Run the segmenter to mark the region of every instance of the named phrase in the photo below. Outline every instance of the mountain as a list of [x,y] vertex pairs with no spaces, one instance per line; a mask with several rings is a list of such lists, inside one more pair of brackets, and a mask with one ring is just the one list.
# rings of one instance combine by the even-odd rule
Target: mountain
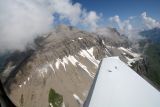
[[156,86],[160,87],[160,65],[159,67],[160,63],[160,28],[153,28],[155,29],[146,30],[142,32],[139,33],[146,38],[144,39],[146,40],[142,40],[141,43],[142,50],[144,50],[144,54],[148,61],[146,62],[148,62],[147,67],[146,77],[150,79]]
[[145,30],[141,32],[140,31],[140,35],[141,35],[145,37],[151,41],[155,43],[160,43],[160,28],[154,28],[149,30]]
[[84,31],[82,31],[71,26],[59,25],[56,29],[41,37],[35,40],[36,45],[35,49],[29,49],[24,52],[16,52],[8,57],[4,70],[1,75],[2,81],[7,94],[17,107],[46,107],[50,106],[59,107],[78,107],[82,106],[88,94],[91,85],[96,74],[99,64],[104,57],[117,56],[124,62],[129,66],[133,68],[138,74],[143,75],[146,73],[145,63],[143,58],[140,53],[135,53],[131,48],[131,42],[125,37],[121,35],[113,28],[109,28],[103,29],[104,33],[99,33],[102,31],[97,31],[96,33],[92,33]]

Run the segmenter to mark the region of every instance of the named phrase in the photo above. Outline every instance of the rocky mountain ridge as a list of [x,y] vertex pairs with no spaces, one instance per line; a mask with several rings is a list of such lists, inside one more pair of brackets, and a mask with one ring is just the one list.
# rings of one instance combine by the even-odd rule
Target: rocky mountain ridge
[[[8,64],[2,75],[4,86],[8,95],[17,107],[44,107],[53,106],[48,101],[49,90],[53,89],[57,92],[63,96],[63,102],[60,106],[67,107],[78,107],[82,106],[87,96],[88,92],[98,68],[98,66],[102,58],[112,56],[119,56],[121,60],[130,66],[134,66],[135,69],[142,69],[137,73],[142,74],[145,72],[145,68],[142,62],[141,66],[135,64],[143,60],[140,54],[133,52],[129,45],[130,43],[127,38],[122,36],[113,29],[107,29],[108,34],[113,36],[108,36],[103,34],[97,33],[91,33],[79,30],[73,27],[69,27],[67,26],[61,25],[49,34],[39,38],[35,41],[37,46],[33,52],[25,59],[17,69],[13,66],[13,62],[11,60]],[[16,73],[12,74],[11,71],[16,69]]]

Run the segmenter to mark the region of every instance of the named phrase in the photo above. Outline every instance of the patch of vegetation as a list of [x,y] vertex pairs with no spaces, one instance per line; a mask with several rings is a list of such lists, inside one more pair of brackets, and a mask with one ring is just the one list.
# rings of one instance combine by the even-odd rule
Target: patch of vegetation
[[152,29],[145,31],[140,32],[140,36],[141,35],[145,37],[155,43],[159,43],[160,41],[160,29],[159,28],[156,28]]
[[145,50],[145,54],[147,57],[148,62],[147,67],[147,72],[145,76],[149,79],[160,89],[160,30],[159,28],[156,28],[152,29],[140,32],[140,35],[144,36],[146,39],[148,45],[145,49],[144,45],[145,47],[145,41],[141,41],[140,46],[143,51],[143,49]]
[[150,44],[145,51],[146,56],[147,54],[148,60],[148,64],[149,62],[148,67],[148,71],[146,76],[157,85],[158,85],[159,88],[160,86],[160,44],[159,43],[157,44]]
[[[48,102],[52,104],[53,106],[54,107],[61,107],[63,102],[63,96],[55,92],[55,90],[51,88],[49,92]],[[50,107],[51,107],[51,106],[50,105]]]
[[139,45],[140,47],[144,47],[148,41],[144,39],[144,40],[139,41]]

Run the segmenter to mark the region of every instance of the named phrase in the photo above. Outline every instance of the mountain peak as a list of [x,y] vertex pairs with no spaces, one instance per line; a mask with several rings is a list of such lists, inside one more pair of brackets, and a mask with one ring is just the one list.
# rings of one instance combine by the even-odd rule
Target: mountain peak
[[[22,60],[18,53],[16,58],[19,58],[20,62],[16,64],[11,60],[9,61],[3,73],[2,77],[6,80],[4,86],[9,96],[14,103],[19,107],[23,103],[24,107],[38,107],[40,106],[47,107],[49,104],[47,99],[49,94],[48,92],[50,89],[54,89],[56,93],[60,93],[57,95],[63,96],[63,101],[60,101],[65,105],[70,105],[70,107],[77,107],[81,106],[87,97],[88,91],[96,74],[97,69],[100,62],[104,57],[117,56],[122,60],[129,66],[141,60],[141,56],[135,53],[131,50],[126,48],[128,45],[127,39],[119,36],[117,32],[113,29],[108,29],[109,34],[113,36],[113,38],[109,38],[105,35],[101,36],[95,33],[91,33],[84,31],[79,30],[69,26],[63,25],[59,25],[56,31],[50,32],[47,36],[37,43],[38,45],[36,50],[31,54],[26,54],[26,57],[22,58]],[[23,102],[19,102],[19,101],[23,99]]]

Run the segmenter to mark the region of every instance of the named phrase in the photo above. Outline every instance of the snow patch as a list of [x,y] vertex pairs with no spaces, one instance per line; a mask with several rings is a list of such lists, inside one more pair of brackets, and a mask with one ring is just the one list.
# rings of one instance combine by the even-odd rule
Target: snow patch
[[56,60],[56,61],[55,65],[57,69],[59,69],[60,63],[61,62],[59,58]]
[[75,60],[75,57],[70,55],[69,54],[68,59],[75,67],[77,62],[78,62],[76,58]]
[[106,45],[105,44],[106,48],[116,48],[114,46]]
[[111,56],[112,56],[110,52],[109,52],[107,48],[105,48],[106,52]]
[[85,57],[89,59],[89,61],[90,61],[97,67],[99,66],[97,65],[101,62],[98,60],[96,60],[93,54],[93,48],[91,48],[86,50],[82,50],[79,52],[79,56],[80,55],[83,57]]
[[27,80],[30,81],[30,77],[28,77]]
[[80,40],[84,38],[79,37],[78,39]]
[[[58,58],[55,64],[55,65],[58,70],[61,63],[63,67],[66,72],[66,69],[65,64],[68,64],[68,59],[69,61],[68,57],[64,56],[66,57],[63,57],[63,59],[60,59]],[[68,56],[71,57],[70,60],[73,60],[73,58],[74,57]]]
[[61,63],[62,65],[63,66],[65,71],[66,71],[66,66],[64,65],[69,63],[67,62],[70,61],[75,67],[77,62],[78,62],[76,58],[73,56],[69,55],[67,58],[65,55],[65,58],[64,56],[62,60],[58,58],[55,64],[55,65],[58,70]]
[[94,78],[94,74],[93,76],[88,70],[86,66],[80,63],[78,63],[79,66],[86,71],[91,78]]
[[105,45],[106,45],[104,41],[105,40],[102,40],[102,44]]
[[[93,79],[94,75],[95,74],[92,74],[88,71],[86,66],[80,63],[79,62],[75,57],[75,56],[70,55],[68,56],[64,56],[61,60],[60,58],[56,59],[56,60],[55,64],[54,62],[55,61],[48,62],[41,67],[36,70],[38,71],[40,76],[44,77],[47,72],[48,68],[52,68],[51,69],[54,73],[54,74],[56,73],[56,69],[59,69],[61,64],[66,72],[67,71],[66,68],[66,64],[68,65],[70,61],[72,65],[76,66],[78,65],[88,73],[90,77],[91,76]],[[89,59],[89,61],[93,63],[97,69],[99,62],[100,64],[100,61],[95,59],[93,52],[94,52],[94,48],[92,46],[92,48],[84,50],[82,50],[79,52],[79,56],[80,55],[83,57],[87,57],[85,58]],[[53,64],[53,62],[55,65],[55,67],[54,69]]]
[[52,103],[49,103],[50,107],[53,107]]
[[[55,66],[56,69],[60,69],[59,68],[61,64],[66,72],[66,63],[68,66],[69,62],[70,61],[75,67],[77,62],[78,62],[76,58],[73,56],[69,55],[68,57],[66,56],[61,59],[60,58],[56,59]],[[38,71],[40,76],[44,77],[46,75],[44,74],[48,74],[47,73],[48,68],[52,68],[51,69],[54,73],[55,75],[56,71],[53,66],[52,63],[54,62],[48,62],[41,67],[36,70]]]
[[49,64],[50,67],[54,73],[55,75],[55,71],[52,65],[53,64]]
[[66,70],[65,63],[63,62],[60,63],[63,65],[65,72]]
[[63,101],[62,106],[63,107],[65,107],[65,103]]
[[[123,53],[121,54],[125,55],[126,59],[128,60],[127,64],[130,66],[133,66],[131,64],[136,62],[137,61],[141,59],[141,55],[131,51],[131,49],[127,49],[123,47],[122,47],[117,48],[123,51]],[[127,55],[128,54],[130,55],[134,58],[129,58]]]
[[19,85],[19,88],[23,87],[21,86],[23,85]]
[[64,57],[63,57],[62,61],[63,59],[63,63],[68,64],[68,60],[66,56]]
[[134,63],[142,58],[140,57],[134,58],[132,59],[126,56],[127,61],[128,60],[127,64],[130,66],[132,66],[132,63]]
[[45,68],[38,69],[40,76],[42,76],[44,79],[44,75],[47,74],[48,71],[46,67],[43,67]]
[[92,55],[90,56],[93,56],[94,58],[93,51],[94,53],[94,48],[93,47],[89,49],[86,50]]
[[23,84],[26,85],[26,81],[24,81]]
[[133,56],[134,57],[140,57],[140,54],[138,54],[134,52],[131,51],[131,49],[127,49],[123,47],[121,47],[117,48]]
[[74,94],[73,93],[73,97],[78,101],[78,103],[82,105],[83,103],[83,102],[79,97],[78,95]]
[[124,55],[126,55],[126,53],[121,53]]

